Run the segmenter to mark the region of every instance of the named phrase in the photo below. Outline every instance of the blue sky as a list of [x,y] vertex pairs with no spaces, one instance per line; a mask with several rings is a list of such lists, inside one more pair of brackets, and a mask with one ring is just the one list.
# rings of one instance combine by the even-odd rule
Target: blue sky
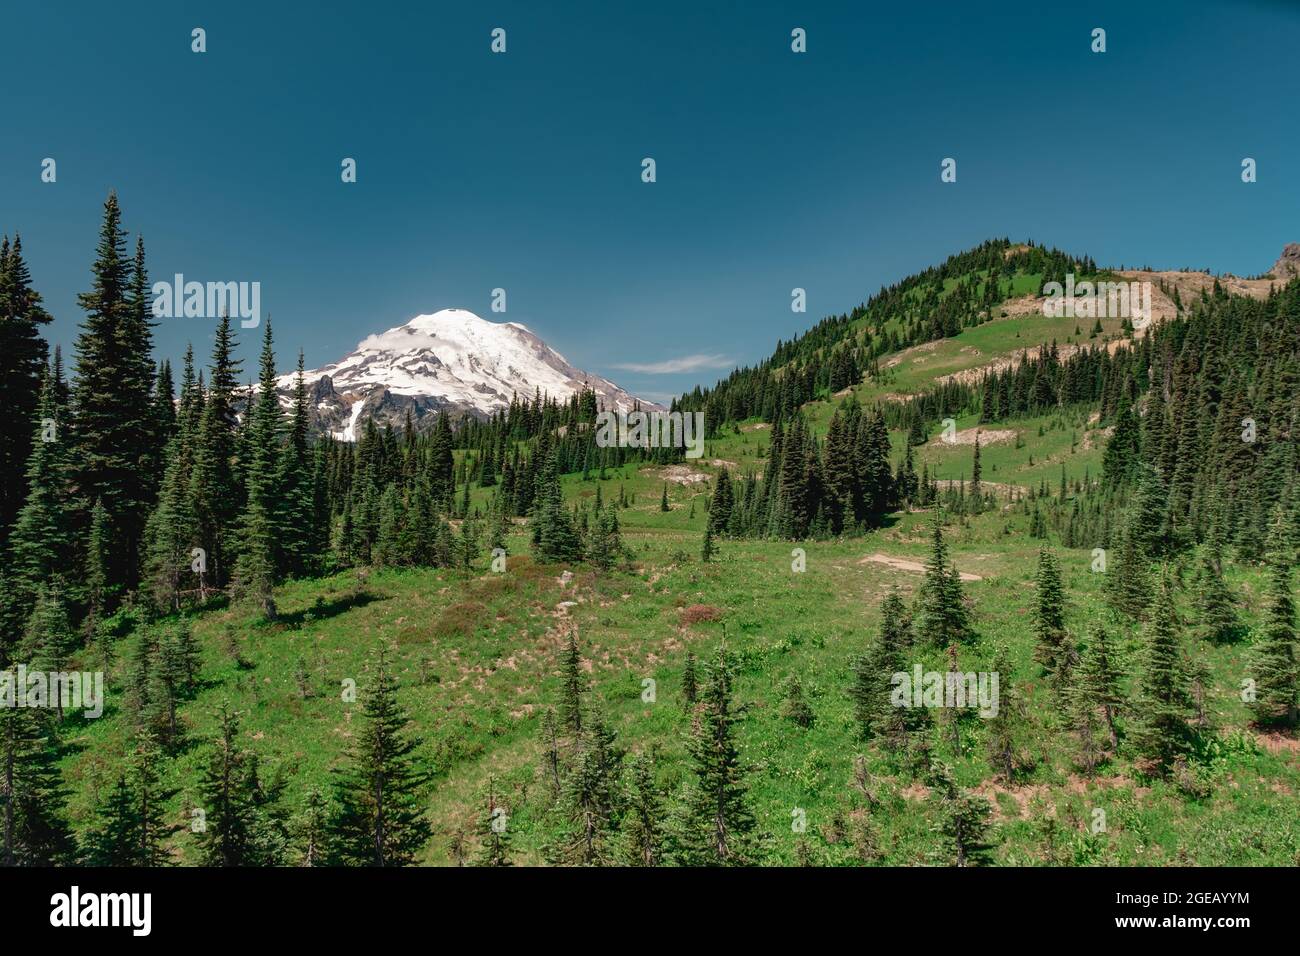
[[[0,52],[6,75],[0,143],[0,233],[20,232],[35,281],[57,319],[50,336],[70,354],[105,194],[118,190],[128,230],[144,233],[153,278],[260,281],[284,370],[303,347],[309,368],[337,359],[366,335],[452,305],[526,324],[576,364],[654,399],[715,380],[735,362],[754,362],[825,315],[847,310],[880,287],[993,235],[1032,239],[1114,263],[1261,273],[1300,232],[1300,141],[1291,64],[1300,45],[1300,4],[1254,2],[829,4],[750,2],[370,4],[172,3],[15,4],[6,9]],[[155,333],[159,354],[177,358],[188,340],[207,357],[212,320],[164,319]],[[1242,184],[1239,165],[1244,156],[1258,160],[1258,183]],[[807,288],[808,314],[790,312],[790,289]],[[958,159],[958,182],[940,183],[942,158]],[[342,158],[358,160],[358,183],[340,182]],[[490,53],[490,30],[507,29],[507,53]],[[790,52],[792,28],[807,29],[808,53]],[[58,182],[40,182],[42,158],[57,159]],[[507,289],[507,314],[489,311],[493,288]],[[1090,52],[1092,28],[1107,29],[1107,53]],[[655,157],[658,182],[641,183],[641,159]],[[190,30],[206,29],[208,52],[191,53]],[[251,372],[256,334],[243,333],[240,350]]]

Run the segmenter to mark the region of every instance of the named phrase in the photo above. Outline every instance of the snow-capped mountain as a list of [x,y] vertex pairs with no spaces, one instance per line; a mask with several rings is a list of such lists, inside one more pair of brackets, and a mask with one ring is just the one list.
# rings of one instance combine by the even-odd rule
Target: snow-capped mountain
[[[626,411],[638,404],[647,409],[660,408],[653,403],[638,400],[612,382],[576,368],[522,324],[489,322],[464,309],[445,309],[432,314],[415,316],[408,323],[368,337],[338,362],[304,373],[316,427],[346,441],[355,439],[366,416],[399,427],[410,409],[419,429],[430,427],[438,412],[483,418],[508,407],[513,396],[532,399],[537,392],[562,401],[586,387],[596,393],[600,408]],[[282,401],[292,395],[297,372],[278,377],[276,385]]]

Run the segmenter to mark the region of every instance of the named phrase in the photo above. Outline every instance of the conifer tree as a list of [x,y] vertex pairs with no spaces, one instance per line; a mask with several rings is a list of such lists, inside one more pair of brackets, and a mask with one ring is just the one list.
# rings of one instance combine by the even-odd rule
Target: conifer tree
[[724,649],[720,649],[716,658],[708,668],[700,721],[690,740],[689,747],[695,779],[687,809],[689,829],[678,836],[683,848],[683,862],[693,865],[744,865],[753,861],[755,849],[755,819],[750,806],[743,768],[735,738],[736,715],[732,703],[733,669]]
[[560,711],[562,724],[575,739],[581,736],[583,728],[582,696],[586,688],[586,680],[583,676],[576,629],[571,629],[568,634],[566,648],[561,663],[562,682]]
[[1178,622],[1173,595],[1172,572],[1166,567],[1162,570],[1160,586],[1144,631],[1145,653],[1134,706],[1135,720],[1131,736],[1136,752],[1158,769],[1167,769],[1174,759],[1188,749],[1190,734],[1188,724],[1190,701],[1183,664]]
[[571,516],[565,506],[558,473],[558,454],[553,451],[547,456],[538,484],[533,543],[540,560],[556,562],[580,560],[581,556],[581,542],[574,528]]
[[338,781],[336,797],[340,810],[330,832],[338,859],[345,864],[371,866],[409,866],[430,839],[431,828],[421,803],[428,776],[417,768],[414,755],[422,742],[408,732],[409,716],[397,700],[397,683],[382,653],[377,662],[374,683],[362,702],[363,725],[350,749],[348,766]]
[[591,715],[584,733],[578,744],[573,766],[564,781],[562,811],[566,819],[565,830],[551,852],[552,860],[572,865],[604,865],[613,861],[615,850],[613,842],[617,827],[618,780],[623,754],[614,744],[615,735],[596,708]]
[[1070,700],[1070,710],[1076,727],[1084,726],[1090,736],[1095,732],[1093,721],[1100,715],[1102,729],[1108,738],[1111,751],[1117,750],[1119,743],[1117,717],[1123,705],[1123,697],[1120,687],[1121,671],[1110,636],[1105,628],[1099,625],[1091,629],[1088,642],[1083,649],[1080,665],[1072,675],[1074,692]]
[[239,718],[223,703],[219,711],[220,734],[200,771],[199,788],[205,824],[199,835],[199,859],[204,866],[255,866],[276,865],[280,859],[280,848],[274,838],[279,821],[277,812],[278,788],[263,786],[256,756],[239,745]]
[[233,358],[234,341],[229,316],[223,316],[216,333],[210,380],[202,403],[195,441],[195,454],[191,483],[194,518],[197,526],[199,545],[205,553],[206,577],[204,582],[220,587],[224,585],[230,573],[234,550],[233,535],[237,519],[243,508],[243,487],[238,480],[234,466],[236,454],[236,418],[233,406],[233,397],[241,364]]
[[987,747],[990,764],[1004,784],[1010,784],[1024,767],[1022,744],[1027,722],[1025,707],[1014,682],[1014,672],[1007,646],[999,645],[995,655],[993,668],[999,677],[996,712],[987,716],[985,723],[987,730]]
[[167,820],[166,803],[177,793],[161,783],[161,767],[164,757],[156,741],[146,734],[138,742],[107,798],[96,810],[94,822],[87,836],[84,853],[87,862],[93,866],[155,867],[168,865],[170,858],[165,842],[180,828]]
[[931,768],[931,792],[940,819],[934,828],[940,842],[934,855],[937,860],[956,867],[987,865],[991,860],[990,825],[991,810],[988,800],[982,796],[965,791],[954,782],[950,768],[936,761]]
[[92,633],[97,623],[107,613],[112,597],[110,581],[111,570],[109,558],[112,532],[108,514],[101,501],[96,501],[91,513],[91,520],[85,555],[85,596],[87,607],[87,618],[85,626],[87,632]]
[[1063,663],[1062,658],[1063,643],[1066,636],[1064,616],[1064,594],[1061,582],[1060,568],[1055,555],[1044,547],[1039,553],[1034,624],[1036,637],[1035,656],[1047,673],[1056,676]]
[[[24,641],[24,650],[32,665],[47,672],[64,671],[70,655],[77,644],[62,591],[60,579],[38,586],[36,603],[27,624]],[[54,693],[50,703],[56,707],[60,720],[64,716],[62,693]]]
[[30,275],[23,257],[20,237],[16,237],[11,245],[7,236],[0,243],[0,408],[5,409],[0,421],[0,553],[4,548],[9,531],[28,495],[30,485],[25,479],[27,463],[34,447],[32,423],[37,417],[47,360],[47,348],[39,329],[53,320],[43,306],[41,296],[32,288]]
[[324,792],[317,786],[307,792],[303,808],[295,823],[299,857],[298,865],[305,867],[315,867],[325,865],[333,856],[330,840],[329,826],[331,818],[331,810]]
[[1264,619],[1250,649],[1249,675],[1254,682],[1255,695],[1249,706],[1253,719],[1260,725],[1296,723],[1297,699],[1300,695],[1300,668],[1296,655],[1297,636],[1295,602],[1291,584],[1295,547],[1289,540],[1283,512],[1280,507],[1275,510],[1268,539],[1267,556],[1268,579]]
[[628,770],[629,781],[627,806],[620,833],[622,840],[622,861],[629,866],[658,866],[662,862],[664,838],[664,795],[655,780],[655,759],[651,753],[639,753],[629,761]]
[[906,670],[904,659],[905,648],[910,644],[910,619],[900,593],[895,587],[885,598],[880,607],[881,620],[879,637],[869,644],[866,653],[854,662],[854,681],[851,691],[855,716],[863,740],[884,736],[899,717],[891,703],[892,675]]
[[1120,533],[1119,544],[1107,575],[1106,590],[1108,600],[1115,609],[1134,619],[1142,617],[1150,600],[1150,588],[1148,562],[1132,529],[1132,519],[1124,523]]
[[115,783],[106,798],[96,809],[94,822],[87,835],[83,855],[88,864],[94,866],[129,867],[137,864],[141,829],[137,816],[137,807],[125,772],[120,772]]
[[709,501],[707,531],[710,532],[710,537],[714,535],[725,535],[730,527],[734,503],[733,487],[727,468],[723,467],[718,474],[714,491]]
[[287,439],[281,451],[276,482],[278,490],[277,535],[278,570],[283,575],[302,576],[319,569],[322,565],[321,532],[317,526],[318,516],[315,482],[315,460],[309,445],[309,415],[307,390],[303,373],[304,359],[300,350],[295,380],[292,411],[288,427]]
[[1239,637],[1241,627],[1235,606],[1235,600],[1223,577],[1220,558],[1210,547],[1202,554],[1195,598],[1197,617],[1196,638],[1214,644],[1231,643]]
[[64,815],[66,794],[57,767],[57,754],[49,715],[37,708],[3,707],[0,711],[0,811],[3,815],[3,826],[0,830],[0,862],[7,866],[53,866],[69,862],[73,851],[73,843]]
[[693,707],[697,700],[698,694],[698,688],[696,670],[696,660],[693,652],[688,652],[682,678],[682,687],[683,699],[689,707]]
[[711,526],[706,525],[703,536],[701,551],[701,562],[706,563],[711,561],[714,555],[713,532]]
[[917,634],[921,641],[929,646],[942,647],[972,639],[974,635],[969,624],[958,572],[949,562],[947,547],[943,539],[941,522],[936,514],[933,531],[931,556],[926,563],[925,577],[917,597],[914,617]]
[[240,521],[240,551],[235,570],[235,585],[237,593],[251,597],[260,606],[265,617],[273,620],[276,616],[273,592],[276,576],[276,552],[280,524],[278,474],[279,447],[282,430],[281,412],[276,391],[271,321],[267,317],[260,363],[259,391],[248,420],[250,456],[245,474],[247,495],[245,508]]
[[[76,455],[71,461],[74,482],[84,509],[101,500],[109,516],[116,538],[109,584],[133,587],[138,572],[137,563],[146,508],[151,504],[150,485],[156,476],[146,474],[153,429],[150,413],[152,374],[148,304],[139,300],[141,286],[132,275],[143,271],[143,251],[139,248],[134,265],[128,253],[116,194],[106,200],[90,291],[77,297],[86,315],[76,340],[77,363],[73,395]],[[84,516],[79,528],[86,528]]]
[[[0,568],[0,662],[9,662],[14,638],[21,633],[34,604],[37,588],[67,565],[72,548],[67,519],[69,496],[67,489],[67,460],[63,437],[57,424],[53,377],[46,373],[36,420],[31,423],[34,436],[26,473],[27,495],[11,531],[9,552]],[[55,423],[54,432],[47,431],[41,421]]]

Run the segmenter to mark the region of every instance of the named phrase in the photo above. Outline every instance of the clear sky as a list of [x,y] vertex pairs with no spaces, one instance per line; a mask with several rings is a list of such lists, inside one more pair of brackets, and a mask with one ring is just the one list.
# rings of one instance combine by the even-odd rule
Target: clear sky
[[[1111,263],[1265,272],[1286,241],[1300,241],[1300,141],[1293,68],[1300,45],[1300,2],[773,3],[765,2],[540,3],[130,2],[10,3],[0,25],[0,233],[21,232],[34,279],[56,318],[50,337],[71,353],[105,194],[118,190],[127,229],[144,234],[153,278],[261,282],[263,308],[273,315],[282,371],[303,347],[309,368],[338,359],[366,335],[448,306],[525,323],[573,362],[653,399],[713,381],[735,364],[755,361],[826,314],[844,312],[882,286],[991,236],[1031,239]],[[177,359],[188,339],[206,360],[214,322],[164,318],[155,334],[159,353]],[[807,288],[808,314],[790,312],[790,289]],[[257,334],[242,333],[241,353],[251,373]],[[1258,183],[1241,183],[1242,157],[1257,159]],[[942,158],[957,159],[957,183],[940,183]],[[357,159],[358,182],[340,182],[342,158]],[[1090,52],[1092,28],[1107,29],[1107,53]],[[207,53],[191,53],[191,28],[207,30]],[[489,311],[494,287],[507,289],[506,315]],[[507,30],[507,53],[489,51],[492,28]],[[808,53],[791,52],[792,28],[806,28]],[[40,182],[43,158],[57,159],[57,183]],[[641,182],[642,158],[656,159],[657,183]]]

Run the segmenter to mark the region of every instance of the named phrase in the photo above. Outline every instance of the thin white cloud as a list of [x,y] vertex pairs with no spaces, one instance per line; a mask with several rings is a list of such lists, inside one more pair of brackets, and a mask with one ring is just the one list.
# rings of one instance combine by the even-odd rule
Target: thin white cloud
[[730,358],[723,355],[714,355],[694,354],[652,363],[630,363],[616,364],[611,367],[619,370],[647,374],[668,374],[683,373],[709,369],[720,369],[732,367],[736,363]]

